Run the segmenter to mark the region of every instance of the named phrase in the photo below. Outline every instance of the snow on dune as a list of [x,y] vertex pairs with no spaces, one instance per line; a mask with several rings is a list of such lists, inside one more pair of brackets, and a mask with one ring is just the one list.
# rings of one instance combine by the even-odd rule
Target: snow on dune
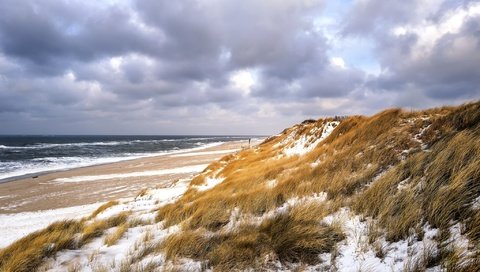
[[[126,258],[134,256],[151,245],[155,245],[164,238],[173,233],[179,231],[179,226],[174,226],[167,228],[163,228],[161,223],[154,223],[155,214],[154,209],[171,202],[184,194],[188,187],[190,179],[183,179],[178,181],[175,185],[166,188],[150,189],[143,195],[132,199],[125,200],[120,203],[109,208],[97,215],[96,219],[105,219],[125,211],[132,212],[128,220],[143,220],[151,223],[129,228],[119,241],[115,245],[109,246],[104,243],[104,236],[97,238],[78,250],[65,250],[58,253],[54,259],[50,259],[48,267],[52,268],[47,271],[66,271],[72,264],[76,264],[81,271],[94,271],[100,267],[108,268],[108,271],[118,271],[123,262]],[[165,265],[165,258],[163,254],[159,253],[154,256],[146,256],[145,260],[156,263],[158,266]],[[198,263],[192,262],[190,265],[199,268]]]
[[200,186],[195,186],[196,189],[200,191],[204,191],[210,189],[223,182],[224,180],[224,178],[214,178],[209,177],[205,178],[205,184],[199,185]]
[[[288,156],[298,155],[302,155],[307,153],[311,151],[322,141],[327,138],[340,122],[336,121],[326,122],[326,124],[321,128],[315,128],[311,130],[311,135],[304,134],[290,146],[284,150],[284,154]],[[317,138],[316,133],[318,129],[322,129],[321,135]]]
[[[419,241],[413,236],[406,239],[391,243],[385,241],[385,237],[381,237],[372,244],[368,244],[369,236],[369,221],[363,219],[358,215],[356,215],[347,208],[343,208],[336,213],[328,216],[323,219],[326,224],[339,223],[346,235],[346,239],[339,243],[338,252],[338,256],[335,261],[338,271],[404,271],[407,264],[412,264],[425,256],[426,252],[436,248],[437,244],[435,240],[438,230],[425,225],[423,229],[425,233],[423,240]],[[376,255],[378,248],[383,251],[384,256],[381,258]],[[328,259],[331,256],[324,256]]]

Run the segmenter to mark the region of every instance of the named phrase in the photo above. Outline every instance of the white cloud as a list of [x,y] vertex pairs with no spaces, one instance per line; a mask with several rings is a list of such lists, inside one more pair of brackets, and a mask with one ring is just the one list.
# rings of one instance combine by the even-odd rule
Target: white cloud
[[454,34],[459,33],[466,20],[472,17],[480,15],[480,3],[473,3],[465,7],[459,7],[456,9],[449,11],[443,15],[439,22],[436,22],[431,20],[425,19],[416,24],[402,25],[393,27],[392,32],[394,35],[399,36],[405,35],[411,33],[417,35],[418,39],[413,50],[413,58],[420,58],[431,52],[432,48],[436,45],[437,41],[447,34]]
[[251,71],[247,70],[241,70],[234,72],[230,78],[230,81],[233,87],[241,91],[244,95],[248,95],[250,92],[252,87],[255,83],[255,81]]
[[335,67],[342,68],[342,69],[346,68],[345,62],[343,58],[339,57],[334,57],[330,58],[330,64]]
[[112,67],[115,72],[120,72],[120,66],[122,65],[123,57],[119,56],[121,57],[114,57],[110,58],[109,63],[111,67]]

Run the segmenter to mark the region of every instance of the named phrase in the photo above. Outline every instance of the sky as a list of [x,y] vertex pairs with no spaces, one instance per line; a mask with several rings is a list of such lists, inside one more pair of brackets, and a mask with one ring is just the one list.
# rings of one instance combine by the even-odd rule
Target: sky
[[459,104],[480,99],[480,1],[392,0],[334,0],[330,1],[300,0],[174,0],[106,0],[102,1],[52,0],[0,0],[0,134],[110,134],[271,135],[306,119],[337,115],[371,114],[390,107],[413,109]]

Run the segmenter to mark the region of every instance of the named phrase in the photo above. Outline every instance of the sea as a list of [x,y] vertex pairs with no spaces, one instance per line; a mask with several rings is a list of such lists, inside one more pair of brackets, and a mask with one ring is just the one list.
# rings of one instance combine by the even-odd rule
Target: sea
[[0,136],[0,183],[9,181],[28,176],[32,176],[42,173],[115,162],[164,154],[192,151],[214,146],[230,141],[247,140],[255,137],[249,136],[139,136],[101,135],[62,136],[58,135],[52,136]]

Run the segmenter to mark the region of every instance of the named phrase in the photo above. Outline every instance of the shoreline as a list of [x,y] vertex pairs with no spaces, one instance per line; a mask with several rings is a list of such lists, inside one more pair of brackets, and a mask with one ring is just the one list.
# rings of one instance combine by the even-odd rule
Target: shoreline
[[[248,146],[248,140],[225,142],[215,146],[185,150],[154,156],[132,159],[116,162],[37,174],[28,177],[0,183],[0,214],[10,214],[57,209],[109,201],[115,199],[133,197],[144,188],[164,188],[169,186],[174,182],[180,179],[189,178],[203,170],[204,166],[224,156],[238,151]],[[261,142],[263,138],[256,139],[251,146],[255,145]],[[96,180],[95,177],[103,177]]]
[[[132,160],[155,157],[160,156],[166,156],[175,154],[193,152],[219,146],[229,142],[212,142],[214,143],[209,143],[202,146],[185,149],[164,151],[165,152],[159,152],[156,154],[152,153],[148,155],[144,154],[145,155],[133,156],[130,158],[123,159],[116,161],[108,162],[94,163],[90,165],[68,167],[60,169],[52,170],[48,170],[29,173],[24,174],[16,176],[8,177],[4,178],[0,178],[0,184],[31,178],[35,178],[39,176],[57,172],[62,172],[71,170],[84,168],[96,166],[106,165],[114,163],[124,162]],[[232,142],[238,142],[236,141],[229,141]]]

